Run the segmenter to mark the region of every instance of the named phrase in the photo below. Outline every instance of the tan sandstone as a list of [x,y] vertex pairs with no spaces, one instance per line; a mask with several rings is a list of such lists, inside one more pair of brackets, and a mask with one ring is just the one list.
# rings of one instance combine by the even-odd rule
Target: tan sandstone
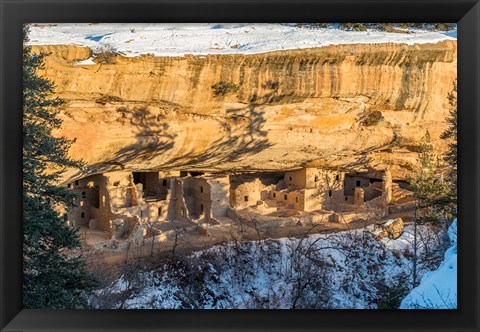
[[[435,44],[416,44],[411,46],[400,44],[338,45],[312,49],[281,51],[252,55],[219,55],[168,57],[143,56],[129,59],[118,55],[113,64],[80,65],[75,63],[91,56],[90,48],[74,46],[35,46],[32,50],[50,52],[42,75],[52,80],[58,94],[66,103],[61,113],[63,127],[56,134],[77,139],[70,151],[72,157],[83,159],[89,167],[82,174],[72,169],[65,174],[64,181],[113,170],[161,171],[166,170],[200,170],[210,172],[285,171],[307,166],[360,172],[389,168],[394,180],[404,179],[415,164],[417,149],[426,130],[430,132],[437,153],[444,152],[447,145],[439,137],[446,127],[446,119],[450,108],[447,97],[456,78],[457,46],[456,41],[445,41]],[[215,96],[211,86],[221,81],[239,85],[238,91],[222,96]],[[380,111],[382,119],[369,127],[361,123],[372,111]]]

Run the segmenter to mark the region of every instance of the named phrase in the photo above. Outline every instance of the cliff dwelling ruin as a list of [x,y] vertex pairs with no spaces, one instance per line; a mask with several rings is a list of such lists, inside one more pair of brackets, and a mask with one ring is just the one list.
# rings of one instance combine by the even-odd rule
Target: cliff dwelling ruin
[[[227,54],[215,54],[211,48],[204,54],[181,53],[174,57],[158,54],[137,56],[115,55],[115,63],[97,63],[89,40],[88,45],[50,45],[37,42],[31,47],[34,53],[48,53],[42,75],[51,80],[59,97],[66,103],[60,114],[63,123],[57,135],[76,139],[69,152],[74,159],[82,159],[89,172],[68,169],[60,181],[76,190],[75,208],[65,214],[65,221],[88,234],[87,238],[102,245],[110,241],[145,243],[150,238],[166,236],[172,239],[179,228],[200,238],[215,237],[220,242],[229,226],[254,222],[257,228],[288,231],[270,237],[295,236],[300,233],[288,233],[299,224],[309,224],[340,225],[402,217],[407,223],[412,214],[412,195],[405,183],[417,165],[419,145],[428,129],[436,155],[443,155],[449,146],[439,137],[446,127],[450,108],[448,97],[457,74],[457,41],[442,39],[434,42],[413,44],[397,43],[335,44],[304,49],[288,49],[252,54],[235,54],[243,49],[226,48]],[[122,43],[127,48],[134,44]],[[172,170],[155,172],[146,170]]]
[[198,172],[176,171],[140,172],[115,171],[90,176],[65,184],[76,192],[75,207],[65,215],[66,222],[73,227],[79,227],[85,234],[90,232],[103,234],[103,238],[95,239],[90,235],[90,242],[103,243],[105,247],[112,247],[113,239],[117,244],[129,239],[140,245],[149,237],[170,231],[175,227],[180,227],[185,231],[189,231],[208,236],[207,230],[217,226],[222,227],[232,223],[252,220],[267,224],[280,220],[279,228],[282,222],[298,222],[307,220],[312,223],[348,223],[362,218],[369,219],[381,218],[389,214],[393,188],[399,189],[398,185],[393,184],[390,172],[386,170],[367,173],[355,174],[309,167],[286,172],[219,175]]
[[[61,181],[76,191],[75,208],[65,214],[65,221],[81,230],[87,240],[99,247],[122,249],[129,243],[141,245],[150,241],[167,242],[171,249],[179,231],[188,234],[186,241],[203,241],[209,238],[211,244],[238,240],[230,235],[232,228],[250,224],[248,239],[258,239],[256,231],[262,231],[262,238],[292,236],[301,236],[313,224],[336,231],[357,225],[401,217],[407,223],[412,217],[412,193],[405,184],[418,159],[418,145],[428,129],[436,154],[442,155],[447,147],[439,137],[446,127],[445,119],[449,113],[448,96],[457,72],[456,41],[445,40],[434,44],[404,45],[333,45],[305,50],[287,50],[258,54],[193,55],[176,57],[151,56],[127,57],[117,54],[115,64],[84,64],[93,55],[90,47],[34,45],[35,52],[47,52],[44,74],[57,86],[58,94],[68,105],[61,113],[63,122],[58,134],[77,139],[70,149],[71,156],[83,160],[90,170],[86,174],[73,169],[65,172]],[[233,90],[223,95],[213,88],[219,85]],[[204,243],[197,243],[196,248],[204,248]]]

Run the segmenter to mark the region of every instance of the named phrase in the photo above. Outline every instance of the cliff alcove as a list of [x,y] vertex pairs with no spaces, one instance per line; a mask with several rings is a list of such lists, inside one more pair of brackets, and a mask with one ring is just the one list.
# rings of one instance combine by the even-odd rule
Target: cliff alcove
[[[113,170],[153,171],[172,170],[196,170],[217,173],[268,171],[282,171],[304,167],[320,167],[353,172],[362,172],[389,167],[394,180],[403,180],[414,165],[417,155],[416,149],[426,131],[430,132],[436,153],[442,154],[447,145],[440,139],[450,107],[447,98],[456,77],[457,55],[456,40],[429,44],[369,44],[335,45],[310,49],[279,51],[249,55],[191,55],[172,57],[143,56],[130,58],[117,54],[114,63],[83,64],[92,54],[90,48],[70,45],[33,46],[34,52],[49,52],[42,74],[54,82],[58,95],[67,102],[61,114],[63,126],[57,134],[77,139],[70,152],[72,157],[84,159],[88,167],[81,173],[73,169],[64,175],[65,181]],[[213,85],[224,82],[238,88],[224,94],[214,94]],[[376,121],[366,121],[373,114]]]

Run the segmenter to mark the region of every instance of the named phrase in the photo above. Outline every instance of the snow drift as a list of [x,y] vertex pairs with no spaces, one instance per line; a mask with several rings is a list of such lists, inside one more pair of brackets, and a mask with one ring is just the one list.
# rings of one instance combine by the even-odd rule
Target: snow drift
[[440,32],[416,30],[409,33],[391,33],[380,31],[347,31],[331,28],[308,29],[299,27],[295,24],[215,24],[211,23],[169,24],[158,24],[150,23],[146,24],[80,23],[66,24],[33,24],[31,28],[29,45],[75,45],[88,46],[95,50],[108,46],[125,56],[133,57],[148,53],[158,56],[178,56],[188,54],[251,54],[282,50],[301,49],[343,44],[398,43],[404,43],[410,45],[420,43],[435,43],[445,40],[456,40],[456,32]]
[[400,309],[457,309],[457,222],[456,218],[449,229],[448,233],[451,243],[451,247],[445,252],[444,259],[439,268],[432,272],[427,272],[423,277],[419,286],[412,290],[401,303]]

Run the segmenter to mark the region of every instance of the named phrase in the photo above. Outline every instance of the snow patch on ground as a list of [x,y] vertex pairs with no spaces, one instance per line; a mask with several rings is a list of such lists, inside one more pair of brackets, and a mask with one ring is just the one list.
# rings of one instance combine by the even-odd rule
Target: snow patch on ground
[[92,57],[88,58],[88,59],[72,63],[74,64],[72,65],[95,65],[96,63],[94,62]]
[[442,32],[415,30],[410,33],[391,33],[373,30],[360,32],[356,31],[345,31],[333,28],[305,29],[292,24],[214,24],[202,23],[180,24],[153,24],[77,23],[64,23],[60,24],[31,24],[29,45],[54,45],[63,44],[87,46],[95,50],[109,46],[124,56],[133,57],[148,53],[158,56],[179,56],[187,54],[249,54],[262,53],[277,50],[285,50],[310,48],[341,44],[386,43],[403,43],[411,45],[418,43],[435,43],[445,40],[456,40],[456,31]]
[[457,309],[457,221],[456,219],[449,228],[448,233],[451,243],[451,247],[445,252],[444,259],[439,268],[432,272],[426,272],[421,281],[419,286],[412,290],[412,292],[405,297],[400,306],[401,309]]
[[391,219],[387,221],[384,225],[384,226],[388,226],[394,223],[395,221],[395,219]]
[[[389,249],[395,251],[402,252],[406,250],[409,250],[413,248],[414,239],[414,235],[413,226],[406,226],[404,230],[400,237],[396,239],[391,239],[387,237],[382,237],[381,242]],[[419,227],[419,231],[421,231],[421,227]]]
[[[262,308],[278,309],[299,308],[344,309],[372,309],[389,306],[398,298],[397,308],[411,280],[411,230],[408,226],[405,233],[396,240],[377,239],[371,228],[330,234],[315,234],[302,239],[288,238],[231,243],[220,245],[198,252],[178,261],[166,263],[146,271],[140,271],[128,280],[123,276],[109,287],[96,292],[90,301],[93,307],[104,308],[158,309],[163,308],[191,309]],[[427,270],[419,262],[419,277]],[[419,254],[425,248],[419,247]],[[399,298],[399,289],[403,289]]]

